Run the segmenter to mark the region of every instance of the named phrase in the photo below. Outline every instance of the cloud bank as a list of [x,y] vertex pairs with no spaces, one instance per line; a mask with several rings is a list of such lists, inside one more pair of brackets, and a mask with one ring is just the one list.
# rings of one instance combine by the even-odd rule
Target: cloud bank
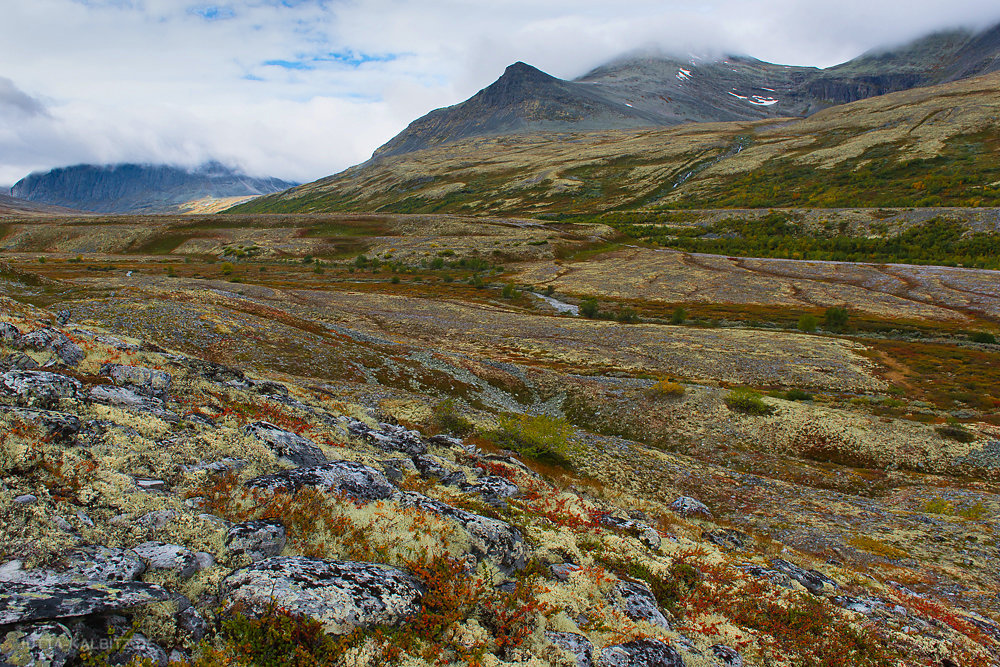
[[898,43],[947,27],[986,27],[1000,21],[1000,10],[992,0],[806,2],[802,0],[635,0],[624,5],[592,0],[491,0],[404,1],[400,0],[251,0],[208,2],[189,0],[33,0],[6,7],[0,33],[0,185],[14,182],[32,170],[85,162],[164,162],[191,166],[213,158],[252,173],[308,182],[369,158],[372,151],[429,109],[459,102],[494,80],[509,63],[522,59],[556,76],[572,78],[625,52],[648,48],[677,54],[715,52],[743,53],[774,62],[822,66],[840,63],[876,46]]

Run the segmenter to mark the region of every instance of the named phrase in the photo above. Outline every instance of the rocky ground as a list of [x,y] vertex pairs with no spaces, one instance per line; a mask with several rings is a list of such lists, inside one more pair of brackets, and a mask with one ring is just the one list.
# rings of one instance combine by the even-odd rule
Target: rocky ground
[[[675,326],[651,317],[633,324],[561,315],[539,298],[468,284],[475,274],[455,266],[453,283],[419,262],[456,247],[450,236],[468,223],[444,218],[417,234],[364,238],[366,253],[406,255],[408,264],[378,273],[360,263],[277,258],[255,227],[227,231],[216,256],[115,254],[76,261],[70,247],[24,253],[46,228],[14,227],[22,252],[5,255],[0,319],[0,662],[17,665],[111,664],[550,665],[996,665],[1000,659],[998,540],[1000,433],[990,403],[940,401],[911,374],[920,362],[865,336],[805,334],[776,325]],[[587,277],[614,262],[603,285],[554,293],[572,303],[592,294],[615,306],[609,284],[626,282],[621,255],[559,259],[548,236],[585,250],[584,233],[494,222],[454,257],[496,242],[510,267],[479,271],[499,284],[553,265]],[[989,365],[965,370],[962,354],[991,361],[992,347],[959,341],[956,324],[991,327],[984,314],[955,306],[956,293],[926,288],[926,312],[906,311],[936,331],[935,343],[957,358],[933,382],[980,382],[989,397]],[[746,385],[766,391],[757,414],[733,404],[731,388]],[[239,235],[259,243],[267,259],[221,254]],[[901,324],[891,343],[923,351],[928,328],[911,335]],[[236,271],[220,276],[220,262],[231,259]],[[936,320],[935,308],[959,314]]]

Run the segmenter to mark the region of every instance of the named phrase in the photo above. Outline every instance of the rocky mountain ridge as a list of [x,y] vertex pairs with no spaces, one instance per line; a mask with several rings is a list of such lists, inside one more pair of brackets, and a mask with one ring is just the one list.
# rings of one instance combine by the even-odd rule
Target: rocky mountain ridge
[[792,116],[806,116],[829,107],[889,93],[979,76],[1000,70],[1000,24],[982,32],[959,30],[937,33],[893,49],[872,51],[848,62],[827,69],[771,64],[746,56],[731,55],[715,59],[656,56],[623,57],[571,81],[560,80],[524,63],[515,63],[495,82],[461,104],[433,111],[410,124],[405,130],[374,152],[374,158],[388,157],[477,136],[513,134],[540,131],[582,131],[677,125],[695,122],[743,121]]

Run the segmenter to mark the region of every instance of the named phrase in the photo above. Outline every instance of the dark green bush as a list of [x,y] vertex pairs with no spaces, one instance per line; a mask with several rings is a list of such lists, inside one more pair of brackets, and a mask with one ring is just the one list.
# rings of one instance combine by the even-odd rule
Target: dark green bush
[[742,413],[751,415],[762,416],[773,414],[774,408],[765,403],[759,393],[749,388],[737,388],[730,391],[724,400],[726,404],[731,410]]

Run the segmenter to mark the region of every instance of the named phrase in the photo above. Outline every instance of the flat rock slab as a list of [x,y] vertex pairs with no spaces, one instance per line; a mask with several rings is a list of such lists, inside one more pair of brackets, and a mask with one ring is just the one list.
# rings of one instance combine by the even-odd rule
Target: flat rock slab
[[30,349],[38,351],[46,350],[55,354],[68,366],[75,366],[85,358],[85,352],[64,333],[56,329],[46,328],[28,333],[22,336],[15,343],[23,349]]
[[105,385],[99,385],[92,388],[89,393],[89,398],[94,402],[117,407],[136,412],[147,413],[171,423],[177,423],[181,420],[177,414],[167,409],[164,402],[160,399],[140,394],[132,389]]
[[232,526],[228,531],[225,541],[230,552],[235,554],[244,553],[254,562],[281,555],[287,541],[286,530],[282,522],[275,520],[255,520]]
[[319,447],[310,440],[294,432],[288,431],[268,422],[254,422],[246,426],[246,432],[262,441],[280,457],[298,466],[313,466],[328,462],[327,458]]
[[142,367],[117,364],[105,364],[100,370],[100,374],[111,378],[118,386],[132,389],[142,395],[157,398],[161,400],[167,400],[172,378],[170,374],[164,371]]
[[606,526],[611,527],[626,533],[638,539],[651,549],[655,551],[661,547],[662,540],[658,532],[647,524],[640,522],[607,515],[601,518],[601,523]]
[[78,434],[81,428],[81,422],[75,415],[54,411],[34,409],[0,406],[0,411],[5,411],[24,421],[29,421],[41,424],[53,438],[60,440],[67,440]]
[[529,547],[525,544],[522,534],[510,524],[500,520],[482,516],[415,493],[403,493],[400,498],[401,504],[439,515],[453,520],[465,529],[472,539],[473,554],[480,558],[487,557],[508,574],[524,568],[529,554]]
[[18,623],[76,617],[120,610],[170,598],[169,592],[156,585],[139,582],[93,582],[89,583],[37,584],[9,582],[0,582],[0,626]]
[[610,646],[603,649],[599,658],[596,662],[596,667],[685,667],[684,662],[680,654],[669,645],[661,641],[653,639],[644,639],[622,644]]
[[389,498],[397,492],[382,473],[368,466],[353,461],[332,461],[321,465],[296,468],[255,478],[245,482],[245,486],[252,488],[261,488],[276,491],[293,492],[305,486],[337,491],[357,500],[376,500]]
[[427,450],[427,446],[422,440],[419,432],[400,426],[387,423],[379,423],[376,427],[372,427],[362,421],[351,418],[344,418],[342,422],[350,433],[386,451],[397,451],[413,456],[425,454]]
[[311,617],[322,623],[326,631],[333,634],[346,634],[356,628],[399,623],[418,613],[424,590],[419,581],[402,570],[381,564],[322,560],[299,557],[274,557],[236,571],[223,580],[220,588],[222,597],[232,603],[242,603],[251,613],[264,613],[271,604]]

